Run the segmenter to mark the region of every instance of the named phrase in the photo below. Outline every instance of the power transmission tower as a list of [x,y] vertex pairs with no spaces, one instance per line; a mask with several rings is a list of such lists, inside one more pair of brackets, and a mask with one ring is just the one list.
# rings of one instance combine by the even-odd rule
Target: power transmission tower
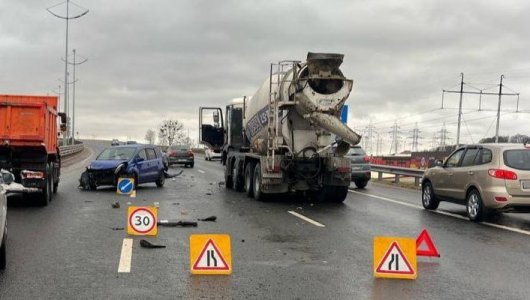
[[[65,81],[64,90],[64,111],[68,119],[68,63],[67,56],[68,58],[68,40],[69,32],[68,27],[70,19],[76,19],[81,17],[87,14],[90,11],[72,2],[76,6],[85,10],[80,14],[74,16],[70,16],[69,12],[69,8],[70,0],[66,0],[66,1],[53,6],[46,9],[49,13],[58,18],[66,20],[65,46],[65,65],[64,78],[65,76],[64,83]],[[66,3],[66,16],[62,16],[55,13],[50,9]],[[68,129],[66,134],[68,135]],[[66,137],[68,140],[68,136]]]
[[389,153],[390,155],[392,152],[392,147],[394,147],[394,154],[397,154],[398,152],[399,142],[400,138],[399,134],[400,134],[399,128],[400,128],[397,123],[397,121],[395,121],[394,125],[390,128],[393,130],[389,132],[391,135],[392,140]]
[[439,144],[438,146],[442,149],[440,150],[445,151],[445,146],[446,148],[448,138],[447,135],[449,133],[446,128],[445,126],[445,122],[444,122],[441,129],[440,128],[439,137]]
[[481,110],[482,95],[498,95],[497,123],[496,130],[496,136],[495,140],[498,144],[498,134],[500,119],[501,98],[503,95],[508,96],[515,96],[519,97],[519,93],[502,93],[503,81],[504,75],[501,75],[499,87],[499,92],[497,93],[483,92],[483,90],[477,91],[464,91],[464,75],[465,74],[461,73],[461,77],[460,90],[456,91],[443,90],[442,97],[442,109],[444,104],[444,97],[443,97],[445,93],[456,93],[460,94],[458,117],[457,131],[456,146],[457,148],[460,144],[460,134],[462,114],[462,106],[463,94],[476,94],[480,95],[479,104],[479,110]]
[[363,139],[365,139],[365,147],[364,147],[367,153],[373,154],[373,139],[375,126],[373,126],[371,120],[369,124],[366,128],[365,126],[364,132],[365,130],[366,134],[367,135],[363,136]]
[[418,129],[418,125],[416,121],[415,126],[411,131],[412,135],[411,137],[408,137],[412,139],[411,146],[411,151],[416,152],[418,151],[419,140],[421,139],[420,133],[422,132]]
[[435,149],[437,147],[438,143],[437,134],[435,133],[437,132],[433,133],[433,135],[431,139],[431,149]]

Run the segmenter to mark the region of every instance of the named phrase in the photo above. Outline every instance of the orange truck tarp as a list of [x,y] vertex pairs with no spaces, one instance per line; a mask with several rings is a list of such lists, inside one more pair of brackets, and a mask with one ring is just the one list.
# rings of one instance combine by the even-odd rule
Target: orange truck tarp
[[14,147],[45,147],[48,154],[52,154],[57,152],[57,113],[58,98],[54,96],[37,96],[15,95],[0,95],[0,146],[4,145]]

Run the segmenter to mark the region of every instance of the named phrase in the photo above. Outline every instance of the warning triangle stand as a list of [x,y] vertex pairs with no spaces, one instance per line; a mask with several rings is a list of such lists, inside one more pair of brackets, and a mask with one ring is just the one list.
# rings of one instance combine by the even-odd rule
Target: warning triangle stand
[[193,266],[193,270],[229,270],[229,267],[224,258],[221,252],[212,240],[213,239],[209,239],[197,259]]
[[398,274],[414,274],[415,272],[408,261],[406,257],[401,250],[397,242],[393,242],[389,248],[378,266],[376,270],[377,273]]
[[423,230],[418,237],[416,241],[416,251],[418,256],[419,256],[441,257],[431,237],[426,229],[423,229]]

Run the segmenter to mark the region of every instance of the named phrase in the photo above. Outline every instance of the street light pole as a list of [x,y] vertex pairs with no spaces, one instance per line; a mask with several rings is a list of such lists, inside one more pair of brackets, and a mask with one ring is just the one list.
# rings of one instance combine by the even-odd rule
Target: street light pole
[[73,62],[69,63],[69,64],[73,65],[73,81],[72,102],[72,144],[75,144],[75,97],[76,77],[76,66],[84,63],[89,59],[85,59],[80,62],[76,62],[76,51],[77,50],[73,49]]
[[[82,13],[78,15],[70,17],[69,12],[69,6],[70,0],[66,0],[66,17],[57,14],[51,11],[51,8],[59,5],[64,3],[64,2],[54,6],[46,9],[49,13],[58,18],[66,20],[65,44],[65,64],[64,83],[65,81],[64,88],[64,111],[67,117],[67,123],[68,121],[68,64],[68,58],[67,60],[68,52],[69,22],[70,19],[74,19],[79,18],[83,16],[89,12],[88,8]],[[70,138],[69,137],[69,128],[67,127],[66,135],[66,139]]]

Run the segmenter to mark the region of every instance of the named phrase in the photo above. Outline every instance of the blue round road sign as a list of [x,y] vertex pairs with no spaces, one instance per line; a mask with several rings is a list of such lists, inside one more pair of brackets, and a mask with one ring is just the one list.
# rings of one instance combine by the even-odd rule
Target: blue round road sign
[[128,194],[133,190],[134,186],[133,181],[129,178],[123,178],[118,184],[118,188],[120,192],[120,193],[127,194]]

